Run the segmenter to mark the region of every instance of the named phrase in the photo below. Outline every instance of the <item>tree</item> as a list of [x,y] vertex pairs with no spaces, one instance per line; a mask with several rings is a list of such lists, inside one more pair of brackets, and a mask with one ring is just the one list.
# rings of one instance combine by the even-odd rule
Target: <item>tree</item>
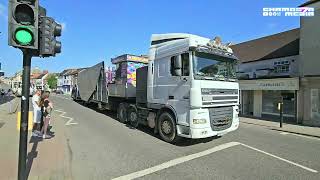
[[49,86],[50,89],[56,89],[57,87],[57,78],[54,74],[50,74],[49,76],[48,74],[47,82]]

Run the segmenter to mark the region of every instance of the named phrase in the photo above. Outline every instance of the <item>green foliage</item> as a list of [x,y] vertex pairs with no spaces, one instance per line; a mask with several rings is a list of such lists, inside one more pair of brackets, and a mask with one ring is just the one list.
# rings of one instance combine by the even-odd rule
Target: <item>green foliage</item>
[[52,74],[48,76],[47,81],[48,84],[50,89],[56,89],[57,87],[57,79],[55,75]]

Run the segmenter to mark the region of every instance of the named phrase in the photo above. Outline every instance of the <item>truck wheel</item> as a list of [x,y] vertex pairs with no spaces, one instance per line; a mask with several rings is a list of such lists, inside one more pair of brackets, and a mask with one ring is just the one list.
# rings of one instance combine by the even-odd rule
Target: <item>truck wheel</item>
[[169,113],[167,112],[165,112],[161,114],[158,120],[158,127],[159,133],[162,139],[167,142],[172,143],[173,143],[177,142],[179,138],[177,135],[176,125],[174,117]]
[[127,121],[127,114],[126,105],[124,103],[120,103],[117,111],[117,115],[119,122],[124,123]]
[[136,108],[131,106],[128,111],[128,121],[131,123],[129,124],[135,128],[137,128],[139,124],[138,117],[137,109]]

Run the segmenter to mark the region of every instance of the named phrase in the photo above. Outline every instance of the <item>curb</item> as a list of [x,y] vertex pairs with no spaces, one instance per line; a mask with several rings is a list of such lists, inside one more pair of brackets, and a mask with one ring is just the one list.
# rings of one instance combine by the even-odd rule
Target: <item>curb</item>
[[320,135],[316,135],[301,133],[292,131],[277,129],[270,129],[273,130],[283,132],[291,133],[294,134],[306,136],[310,137],[319,138],[320,140]]
[[301,133],[293,131],[280,129],[281,128],[276,128],[271,126],[258,124],[254,123],[246,122],[241,121],[242,123],[254,125],[265,127],[270,128],[268,129],[282,132],[286,132],[294,134],[307,136],[311,137],[318,138],[320,139],[320,135],[316,135],[310,134]]

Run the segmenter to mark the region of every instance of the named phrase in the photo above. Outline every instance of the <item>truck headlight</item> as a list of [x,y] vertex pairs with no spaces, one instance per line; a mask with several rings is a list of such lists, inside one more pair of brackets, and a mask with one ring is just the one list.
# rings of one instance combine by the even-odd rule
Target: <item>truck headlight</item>
[[193,119],[193,124],[203,124],[207,123],[206,119]]

